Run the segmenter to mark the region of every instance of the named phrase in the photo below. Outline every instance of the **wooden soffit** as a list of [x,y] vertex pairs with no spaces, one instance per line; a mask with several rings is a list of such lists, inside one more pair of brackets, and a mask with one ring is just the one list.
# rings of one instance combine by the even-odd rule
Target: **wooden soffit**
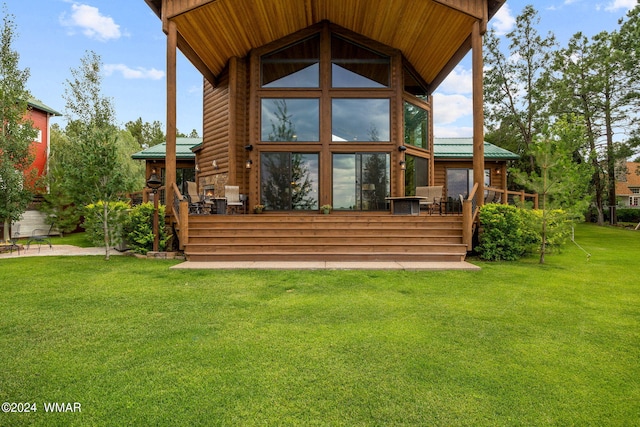
[[474,22],[480,21],[484,29],[488,20],[506,0],[249,0],[144,0],[162,20],[165,30],[168,19],[175,22],[179,36],[178,47],[208,79],[218,77],[231,57],[244,57],[252,50],[325,20],[401,51],[427,83],[436,84],[442,79],[443,71],[449,72],[470,49],[469,41]]

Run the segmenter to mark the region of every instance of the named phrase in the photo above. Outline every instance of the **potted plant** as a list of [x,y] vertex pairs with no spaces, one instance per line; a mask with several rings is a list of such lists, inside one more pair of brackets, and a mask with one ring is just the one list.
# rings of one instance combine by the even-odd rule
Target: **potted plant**
[[254,213],[259,214],[263,212],[265,208],[265,206],[260,204],[254,206]]
[[320,206],[320,209],[323,214],[329,214],[332,208],[332,206],[328,204]]

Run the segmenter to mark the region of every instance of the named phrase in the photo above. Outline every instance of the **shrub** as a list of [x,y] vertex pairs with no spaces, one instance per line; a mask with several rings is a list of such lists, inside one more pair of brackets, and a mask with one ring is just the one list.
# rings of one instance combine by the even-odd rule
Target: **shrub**
[[[153,203],[145,203],[137,206],[130,210],[128,217],[125,223],[125,235],[130,248],[136,253],[145,254],[153,249],[154,236],[153,231],[153,220],[154,208]],[[159,223],[159,251],[165,251],[169,237],[164,225],[165,205],[160,205],[158,209]]]
[[533,245],[540,241],[536,229],[536,218],[532,211],[518,208],[514,206],[498,204],[487,204],[481,208],[479,216],[482,229],[479,244],[476,248],[482,259],[495,261],[504,260],[516,260],[532,249]]
[[618,222],[625,222],[636,223],[640,222],[640,209],[634,208],[619,208],[616,210],[617,218]]
[[[88,239],[94,244],[98,246],[105,246],[104,223],[104,201],[99,202],[87,205],[84,209],[85,217],[82,227],[86,230]],[[128,203],[120,201],[115,202],[108,202],[107,216],[108,228],[108,240],[109,246],[114,246],[123,241],[123,226],[127,215],[126,214],[129,207]]]

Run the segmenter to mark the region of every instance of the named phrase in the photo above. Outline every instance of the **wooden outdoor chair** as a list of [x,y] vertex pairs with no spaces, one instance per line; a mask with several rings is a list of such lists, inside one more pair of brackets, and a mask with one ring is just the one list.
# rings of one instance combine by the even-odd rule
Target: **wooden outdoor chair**
[[425,209],[430,212],[434,212],[435,208],[437,207],[441,210],[442,196],[443,190],[443,186],[416,186],[416,196],[425,198],[419,201],[421,210]]
[[198,193],[197,188],[197,184],[194,182],[187,181],[187,196],[189,203],[189,213],[199,214],[202,213],[202,209],[203,201]]
[[225,186],[226,205],[228,213],[237,213],[237,208],[239,207],[243,208],[243,214],[244,212],[244,202],[240,199],[239,190],[239,186]]

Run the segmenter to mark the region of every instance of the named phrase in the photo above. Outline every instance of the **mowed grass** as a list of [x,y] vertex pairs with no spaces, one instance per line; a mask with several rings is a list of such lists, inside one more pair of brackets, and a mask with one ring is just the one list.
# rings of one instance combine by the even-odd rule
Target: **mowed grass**
[[[576,240],[592,257],[573,245],[539,265],[536,256],[518,263],[479,263],[481,271],[416,272],[388,271],[188,271],[168,269],[177,262],[115,257],[106,263],[102,257],[49,257],[0,260],[0,402],[36,402],[37,413],[0,413],[0,425],[159,425],[433,426],[638,425],[640,414],[640,232],[583,225],[576,230]],[[43,402],[80,402],[82,413],[45,413]]]

